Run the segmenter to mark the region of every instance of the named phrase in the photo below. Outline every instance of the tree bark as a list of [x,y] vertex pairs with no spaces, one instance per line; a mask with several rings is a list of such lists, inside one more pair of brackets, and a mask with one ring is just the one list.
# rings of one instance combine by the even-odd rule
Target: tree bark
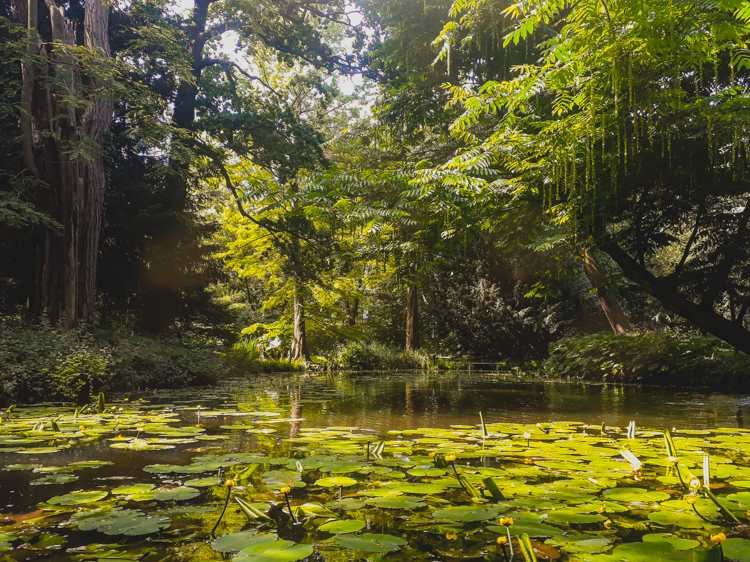
[[359,303],[359,299],[355,297],[351,305],[348,300],[346,302],[347,320],[348,326],[355,326],[358,313]]
[[[37,246],[37,267],[35,288],[31,305],[35,316],[46,312],[53,323],[60,323],[67,330],[82,320],[89,321],[94,317],[96,267],[105,188],[104,164],[101,150],[112,120],[113,104],[101,94],[101,87],[94,78],[85,74],[86,69],[76,65],[71,50],[76,44],[75,24],[65,19],[64,10],[52,0],[45,0],[49,9],[54,45],[46,48],[46,74],[52,74],[57,79],[53,87],[43,88],[36,84],[31,108],[32,124],[45,129],[44,135],[32,132],[34,143],[32,152],[39,176],[47,185],[37,190],[36,205],[63,226],[62,233],[47,229],[41,233]],[[102,0],[90,0],[86,3],[83,30],[84,47],[104,58],[109,58],[108,21],[108,8]],[[67,100],[72,97],[85,97],[85,110]]]
[[293,340],[289,357],[293,360],[300,360],[309,361],[309,357],[306,334],[304,311],[304,307],[299,295],[299,291],[295,278],[294,292],[294,321]]
[[594,253],[587,249],[583,256],[583,268],[592,286],[596,291],[600,303],[614,334],[622,334],[627,333],[630,329],[630,325],[627,317],[621,307],[617,298],[608,284],[603,270]]
[[420,348],[420,338],[418,300],[418,289],[414,286],[407,287],[407,308],[406,331],[406,349],[411,350],[416,350]]
[[750,355],[750,332],[736,322],[732,322],[721,315],[706,307],[693,303],[677,292],[674,286],[666,283],[649,272],[639,264],[621,248],[615,244],[609,244],[603,248],[621,268],[627,277],[640,285],[645,292],[655,298],[666,308],[676,313],[691,322],[699,328],[725,341],[740,351]]

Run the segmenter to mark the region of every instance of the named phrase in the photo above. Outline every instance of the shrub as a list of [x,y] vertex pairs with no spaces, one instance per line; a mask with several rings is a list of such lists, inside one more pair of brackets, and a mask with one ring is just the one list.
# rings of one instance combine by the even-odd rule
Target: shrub
[[419,351],[402,350],[384,345],[380,343],[350,342],[338,347],[330,361],[331,365],[341,370],[383,370],[406,369],[423,369],[437,367],[437,361],[434,357]]
[[554,344],[544,365],[545,372],[552,376],[568,376],[594,380],[613,382],[689,385],[715,385],[741,387],[749,385],[750,357],[737,352],[729,345],[715,337],[661,333],[622,335],[601,333],[593,335],[563,339]]
[[153,339],[110,331],[88,331],[82,328],[63,333],[43,320],[39,325],[29,326],[8,318],[0,317],[0,398],[6,401],[28,402],[55,399],[71,399],[82,402],[101,390],[121,390],[135,388],[172,388],[213,382],[216,378],[230,373],[230,366],[218,353],[216,346],[209,343],[175,339]]

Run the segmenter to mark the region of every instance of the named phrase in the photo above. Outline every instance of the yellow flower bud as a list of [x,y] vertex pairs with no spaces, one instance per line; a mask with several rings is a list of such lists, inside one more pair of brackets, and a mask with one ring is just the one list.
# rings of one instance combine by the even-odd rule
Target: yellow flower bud
[[236,486],[236,481],[232,479],[229,479],[224,482],[225,487],[232,487]]
[[288,494],[291,492],[291,488],[289,486],[285,486],[280,489],[280,492],[284,494]]
[[445,537],[449,540],[456,540],[458,535],[450,533],[446,533]]
[[508,543],[508,541],[507,537],[503,536],[499,536],[497,539],[497,544],[502,545],[504,545]]
[[607,520],[603,522],[604,527],[608,529],[612,527],[613,524],[611,520]]
[[697,503],[697,498],[694,496],[689,496],[686,498],[686,502],[691,505],[693,505]]
[[455,455],[446,455],[445,458],[446,461],[449,462],[455,461],[456,457]]
[[597,510],[597,513],[601,514],[605,512],[606,512],[607,508],[606,504],[602,504]]
[[711,535],[711,541],[715,543],[721,543],[725,541],[726,537],[724,533],[719,533],[715,535]]
[[513,525],[513,518],[508,517],[506,518],[502,518],[500,521],[501,525],[508,527]]
[[436,453],[434,452],[430,452],[429,455],[429,457],[434,458],[436,455]]

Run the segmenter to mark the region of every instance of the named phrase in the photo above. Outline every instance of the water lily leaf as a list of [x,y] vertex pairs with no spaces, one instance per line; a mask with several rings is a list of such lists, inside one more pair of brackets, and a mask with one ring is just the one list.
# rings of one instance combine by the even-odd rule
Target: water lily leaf
[[31,485],[44,485],[59,484],[63,484],[71,482],[78,480],[77,476],[66,474],[53,474],[48,476],[33,480],[28,483]]
[[275,533],[264,533],[260,534],[255,531],[241,531],[224,535],[217,538],[211,542],[211,548],[218,552],[237,552],[254,544],[265,542],[271,542],[276,541],[278,537]]
[[310,556],[314,551],[312,545],[302,544],[296,544],[290,541],[280,539],[272,542],[262,542],[254,544],[241,550],[235,559],[243,559],[254,562],[294,562]]
[[667,500],[672,496],[664,492],[652,491],[643,488],[629,487],[619,487],[606,490],[604,493],[605,497],[616,501],[639,502],[655,502]]
[[12,549],[12,543],[17,539],[15,536],[8,534],[0,534],[0,553]]
[[407,471],[407,474],[417,477],[437,477],[445,475],[447,471],[442,469],[436,468],[416,468]]
[[365,552],[384,553],[398,550],[408,542],[398,537],[382,534],[363,534],[361,535],[340,535],[334,538],[333,542],[345,548]]
[[130,485],[119,487],[112,489],[112,493],[115,494],[128,495],[139,494],[150,491],[155,487],[151,484],[133,484]]
[[[535,521],[528,521],[515,519],[513,524],[510,528],[510,532],[513,537],[525,533],[533,537],[552,537],[564,535],[564,531],[556,527]],[[506,528],[499,526],[490,526],[486,528],[490,531],[502,534],[506,534]]]
[[177,501],[191,499],[199,495],[200,491],[194,488],[181,486],[169,489],[161,489],[154,491],[153,496],[155,500],[166,501],[170,500]]
[[401,509],[408,510],[423,507],[427,504],[423,502],[415,500],[405,496],[395,496],[391,497],[378,497],[369,499],[365,501],[365,504],[376,507],[388,509]]
[[486,520],[495,518],[500,512],[500,508],[493,506],[480,506],[461,506],[453,507],[433,512],[433,517],[440,519],[446,519],[459,522],[478,521]]
[[582,524],[583,523],[593,523],[603,521],[607,519],[605,516],[598,514],[593,514],[579,513],[578,511],[569,509],[559,509],[561,510],[556,510],[549,513],[549,520],[570,523]]
[[731,538],[724,541],[721,545],[726,557],[740,561],[746,561],[750,560],[750,539]]
[[605,537],[587,539],[576,537],[554,537],[544,542],[546,544],[558,547],[564,552],[570,554],[591,554],[600,553],[610,548],[613,542],[613,539]]
[[645,542],[666,542],[670,543],[675,551],[687,550],[692,549],[700,545],[699,541],[677,537],[669,533],[653,533],[642,536],[642,540]]
[[104,491],[77,491],[65,495],[53,497],[45,502],[50,504],[67,506],[74,505],[79,505],[87,503],[95,502],[107,497],[108,492]]
[[217,477],[213,476],[214,477],[208,477],[193,479],[188,480],[184,482],[185,486],[192,487],[205,487],[218,485]]
[[338,509],[346,511],[351,511],[361,509],[365,506],[364,502],[357,500],[353,498],[344,498],[344,499],[327,503],[325,507],[332,509]]
[[366,522],[355,520],[343,520],[341,521],[335,521],[327,523],[321,526],[319,530],[331,533],[336,534],[357,532],[366,526]]
[[77,514],[71,518],[71,522],[77,524],[80,531],[96,530],[109,535],[117,535],[121,534],[129,536],[141,535],[154,533],[167,528],[172,524],[169,517],[149,515],[139,511],[116,507],[109,511],[101,509]]
[[316,485],[327,487],[346,487],[351,486],[357,484],[357,481],[351,478],[347,477],[329,477],[320,479],[315,482]]

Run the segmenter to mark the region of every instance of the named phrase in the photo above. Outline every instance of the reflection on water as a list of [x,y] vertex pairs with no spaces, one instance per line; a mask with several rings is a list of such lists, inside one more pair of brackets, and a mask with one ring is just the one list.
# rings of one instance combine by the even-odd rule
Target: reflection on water
[[634,419],[639,427],[659,428],[670,427],[686,428],[743,427],[743,410],[750,407],[747,395],[730,395],[704,391],[683,391],[670,388],[654,388],[530,380],[494,374],[413,372],[409,373],[378,373],[309,377],[302,375],[287,375],[250,381],[231,380],[224,386],[238,402],[257,400],[263,395],[288,408],[290,417],[299,418],[304,408],[305,421],[292,424],[293,433],[303,426],[357,426],[382,432],[392,429],[408,429],[478,423],[478,412],[482,411],[487,422],[516,422],[531,423],[564,420],[622,426]]

